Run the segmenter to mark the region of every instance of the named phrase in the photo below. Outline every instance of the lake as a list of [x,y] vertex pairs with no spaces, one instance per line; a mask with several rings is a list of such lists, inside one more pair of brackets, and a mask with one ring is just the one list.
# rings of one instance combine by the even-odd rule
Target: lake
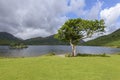
[[[28,48],[24,49],[9,49],[9,46],[0,46],[0,57],[25,57],[38,56],[46,54],[50,52],[55,52],[57,54],[67,53],[69,52],[70,54],[71,50],[71,46],[56,45],[55,46],[43,45],[41,46],[29,46]],[[120,52],[120,48],[115,48],[101,47],[97,47],[93,46],[95,47],[91,46],[77,46],[77,53],[81,53],[92,54],[100,54],[107,53],[109,54],[116,53]]]

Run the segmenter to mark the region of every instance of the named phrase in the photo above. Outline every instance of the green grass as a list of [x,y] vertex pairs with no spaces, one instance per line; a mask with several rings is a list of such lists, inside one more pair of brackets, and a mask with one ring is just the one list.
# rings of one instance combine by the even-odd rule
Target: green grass
[[25,58],[0,58],[0,80],[120,80],[120,55],[110,55],[110,57],[74,57],[66,58],[54,56],[45,56],[41,57]]

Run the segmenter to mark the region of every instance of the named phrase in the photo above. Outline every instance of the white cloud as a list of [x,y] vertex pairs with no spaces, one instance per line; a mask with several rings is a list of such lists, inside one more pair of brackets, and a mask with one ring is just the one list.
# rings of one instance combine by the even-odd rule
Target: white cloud
[[70,0],[69,12],[73,12],[79,16],[84,14],[84,11],[83,10],[85,6],[85,0]]
[[99,19],[99,14],[102,7],[103,3],[99,1],[98,1],[94,4],[96,5],[93,5],[91,9],[85,12],[87,13],[84,15],[88,15],[85,17],[88,19]]
[[25,29],[25,30],[21,32],[16,34],[15,36],[18,37],[18,36],[24,38],[22,39],[31,38],[31,36],[36,37],[38,37],[38,35],[41,37],[52,35],[48,32],[44,30],[46,29],[38,29],[29,28]]
[[[109,25],[119,25],[118,21],[116,24],[116,22],[120,15],[120,4],[118,4],[108,9],[105,9],[100,12],[102,6],[102,2],[98,1],[92,6],[90,10],[85,10],[85,7],[89,7],[90,6],[86,5],[85,0],[68,0],[70,1],[70,5],[68,6],[67,0],[59,0],[61,1],[55,0],[10,0],[12,1],[6,0],[0,0],[0,32],[3,31],[11,33],[18,37],[26,39],[28,38],[40,36],[46,36],[51,35],[56,33],[63,23],[69,18],[65,15],[71,12],[74,13],[79,17],[84,17],[88,19],[98,19],[99,16],[101,16],[101,18],[105,19],[106,24]],[[118,28],[117,26],[116,28]]]
[[100,13],[101,18],[104,19],[106,24],[107,28],[106,27],[107,32],[111,32],[119,28],[120,28],[120,25],[118,25],[118,21],[120,17],[120,3],[119,3],[114,6],[109,8],[103,9]]
[[66,14],[70,12],[74,12],[79,11],[79,8],[81,8],[85,5],[84,0],[71,0],[71,4],[69,7],[67,4],[67,0],[59,0],[61,1],[55,0],[11,0],[13,1],[5,0],[0,0],[0,31],[3,31],[11,33],[18,37],[20,37],[26,39],[32,37],[43,36],[47,36],[51,34],[51,35],[55,33],[60,27],[68,18],[67,19]]

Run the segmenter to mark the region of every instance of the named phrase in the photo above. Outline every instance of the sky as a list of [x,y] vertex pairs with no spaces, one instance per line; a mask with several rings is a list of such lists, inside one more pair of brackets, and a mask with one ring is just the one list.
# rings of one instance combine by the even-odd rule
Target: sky
[[0,32],[7,32],[12,34],[17,37],[24,39],[26,39],[36,37],[44,37],[52,35],[58,32],[56,31],[64,24],[66,20],[73,18],[80,18],[93,20],[95,19],[99,19],[97,20],[103,19],[105,20],[105,24],[107,27],[105,28],[106,32],[105,34],[108,34],[120,28],[120,0],[0,0]]

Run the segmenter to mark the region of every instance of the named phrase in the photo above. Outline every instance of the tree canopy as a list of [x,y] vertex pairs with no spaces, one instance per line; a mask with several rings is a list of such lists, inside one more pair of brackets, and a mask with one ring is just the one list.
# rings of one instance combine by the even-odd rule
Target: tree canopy
[[104,32],[104,27],[105,29],[104,23],[105,25],[104,20],[87,20],[79,18],[75,19],[70,19],[65,22],[63,26],[59,29],[57,34],[55,35],[55,39],[56,38],[63,41],[68,42],[70,43],[72,47],[72,52],[73,50],[72,55],[73,57],[75,54],[75,46],[79,43],[81,39],[83,39],[87,38],[92,37],[93,34],[100,32]]

